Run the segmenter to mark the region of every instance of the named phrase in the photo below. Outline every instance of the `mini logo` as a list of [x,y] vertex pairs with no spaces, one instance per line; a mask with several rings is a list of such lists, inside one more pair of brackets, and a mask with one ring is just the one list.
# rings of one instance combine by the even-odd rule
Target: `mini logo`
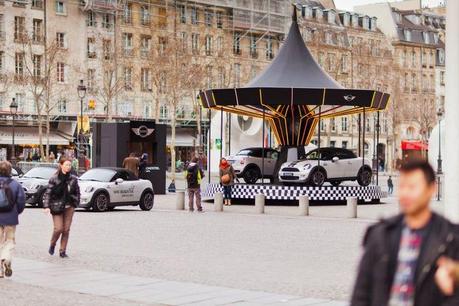
[[343,96],[344,99],[348,102],[354,101],[353,100],[357,97],[350,94]]
[[140,137],[145,138],[151,135],[154,131],[154,129],[149,128],[144,125],[143,125],[136,128],[132,128],[133,133]]

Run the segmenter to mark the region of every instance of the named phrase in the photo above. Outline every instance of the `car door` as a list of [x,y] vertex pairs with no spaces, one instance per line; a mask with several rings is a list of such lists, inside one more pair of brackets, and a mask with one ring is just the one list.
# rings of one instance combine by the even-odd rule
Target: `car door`
[[326,170],[327,174],[327,178],[337,178],[342,177],[343,173],[343,161],[339,160],[335,162],[332,161],[333,157],[339,157],[335,150],[325,149],[321,151],[321,163],[320,163]]
[[129,171],[127,171],[128,173],[128,177],[127,181],[130,185],[129,187],[132,192],[130,194],[130,201],[133,202],[139,202],[143,191],[143,185],[137,176],[133,173]]
[[265,155],[265,175],[273,176],[274,172],[278,156],[278,152],[274,150],[268,149],[270,150],[266,150]]
[[361,160],[357,158],[355,154],[351,151],[347,150],[342,150],[341,155],[344,162],[344,171],[343,176],[348,177],[356,177],[361,165]]
[[[125,202],[130,202],[130,198],[133,196],[129,194],[130,188],[130,184],[128,180],[128,172],[123,170],[119,170],[121,171],[117,171],[110,184],[110,188],[112,191],[113,195],[111,198],[112,202],[120,203]],[[115,180],[120,179],[124,180],[121,183],[117,183]]]

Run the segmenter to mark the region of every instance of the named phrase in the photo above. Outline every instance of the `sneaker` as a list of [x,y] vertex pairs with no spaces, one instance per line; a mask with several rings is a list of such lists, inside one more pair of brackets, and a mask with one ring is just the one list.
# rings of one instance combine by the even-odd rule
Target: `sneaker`
[[65,251],[60,251],[59,256],[62,258],[68,258],[69,257],[66,253]]
[[6,277],[11,277],[13,273],[12,270],[11,266],[11,262],[4,260],[2,260],[2,263],[1,263],[5,278]]
[[50,255],[54,255],[55,250],[55,246],[52,246],[52,244],[49,248],[48,252]]

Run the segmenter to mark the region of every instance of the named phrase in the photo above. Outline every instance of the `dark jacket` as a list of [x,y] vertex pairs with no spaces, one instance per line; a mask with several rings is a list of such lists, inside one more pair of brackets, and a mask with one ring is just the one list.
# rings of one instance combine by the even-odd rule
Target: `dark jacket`
[[[403,215],[398,215],[369,227],[364,239],[364,253],[360,263],[358,274],[350,306],[387,306],[390,298],[390,292],[397,267],[399,245],[403,223]],[[454,259],[459,259],[459,246],[458,227],[437,214],[433,214],[427,235],[424,239],[418,260],[415,276],[415,297],[414,306],[446,306],[459,305],[459,291],[452,297],[444,296],[435,283],[434,276],[437,269],[436,262],[440,256],[445,255]]]
[[[21,185],[15,180],[12,180],[8,183],[11,190],[14,203],[14,207],[11,211],[7,212],[0,212],[0,225],[6,226],[11,225],[19,225],[18,219],[18,215],[22,213],[25,207],[25,196],[24,191]],[[10,178],[4,177],[0,177],[0,180],[3,181]]]
[[204,176],[204,174],[202,170],[197,163],[195,163],[191,162],[188,166],[185,172],[185,176],[187,180],[187,187],[193,189],[200,188],[201,181]]
[[[48,185],[43,198],[43,208],[49,208],[52,201],[59,200],[63,198],[63,194],[57,194],[55,190],[58,185],[62,183],[61,175],[60,177],[56,172],[49,180]],[[68,197],[66,205],[68,204],[76,208],[79,206],[80,200],[80,191],[78,181],[78,177],[72,174],[68,176],[66,184],[70,187],[68,187]]]

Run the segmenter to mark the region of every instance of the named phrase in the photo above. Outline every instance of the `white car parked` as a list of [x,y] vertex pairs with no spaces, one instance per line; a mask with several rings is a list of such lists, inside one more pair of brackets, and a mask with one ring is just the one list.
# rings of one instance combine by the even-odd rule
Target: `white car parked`
[[[260,146],[256,148],[248,148],[240,150],[236,155],[225,157],[229,163],[231,163],[237,176],[243,178],[246,183],[253,184],[257,182],[262,176],[262,154],[263,150]],[[279,154],[279,152],[273,149],[265,148],[264,169],[264,177],[266,178],[273,179],[276,164]]]
[[79,179],[80,192],[81,192],[80,206],[88,210],[92,209],[99,212],[112,209],[117,206],[139,206],[142,210],[147,211],[152,209],[154,202],[154,193],[151,181],[140,179],[131,172],[122,168],[93,168],[84,173]]
[[285,184],[292,183],[301,183],[313,186],[320,186],[326,181],[330,182],[333,186],[337,186],[343,181],[356,181],[362,186],[368,186],[371,182],[372,176],[371,161],[358,157],[352,152],[348,150],[339,148],[329,148],[322,148],[313,150],[307,153],[304,159],[299,160],[282,164],[279,173],[279,180]]

